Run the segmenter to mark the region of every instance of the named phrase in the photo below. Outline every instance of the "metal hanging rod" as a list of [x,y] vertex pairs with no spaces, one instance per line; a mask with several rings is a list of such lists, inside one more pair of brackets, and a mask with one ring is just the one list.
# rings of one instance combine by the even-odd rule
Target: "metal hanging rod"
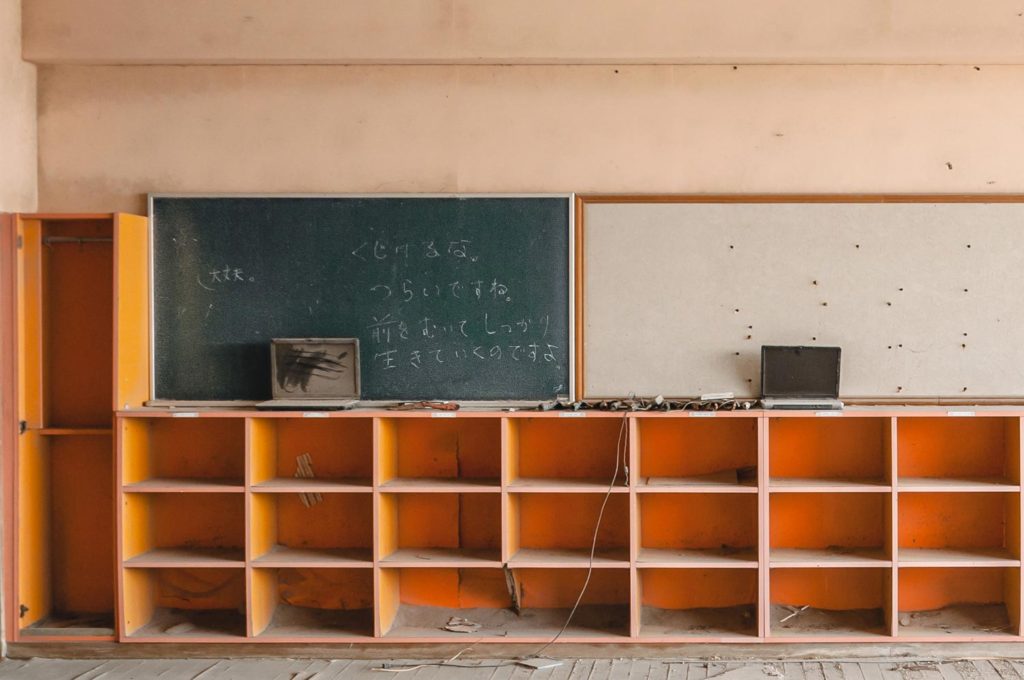
[[65,237],[53,236],[51,237],[45,237],[43,240],[44,245],[50,245],[58,243],[75,243],[80,245],[86,243],[112,243],[113,239],[109,237]]

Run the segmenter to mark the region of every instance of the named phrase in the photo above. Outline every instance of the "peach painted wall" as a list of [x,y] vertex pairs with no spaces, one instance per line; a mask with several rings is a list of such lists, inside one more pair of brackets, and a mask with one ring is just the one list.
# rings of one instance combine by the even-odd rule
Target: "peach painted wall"
[[1024,68],[1017,66],[563,66],[61,66],[40,67],[40,205],[47,210],[143,210],[146,192],[809,192],[1024,192],[1020,113],[1024,108]]
[[19,0],[0,0],[0,212],[35,210],[37,195],[36,187],[37,163],[36,134],[36,67],[21,59],[21,8]]
[[1018,0],[830,0],[824,3],[801,0],[436,0],[303,0],[296,2],[262,0],[25,0],[25,58],[47,63],[537,63],[668,63],[993,64],[1020,63],[1024,53],[1024,8]]

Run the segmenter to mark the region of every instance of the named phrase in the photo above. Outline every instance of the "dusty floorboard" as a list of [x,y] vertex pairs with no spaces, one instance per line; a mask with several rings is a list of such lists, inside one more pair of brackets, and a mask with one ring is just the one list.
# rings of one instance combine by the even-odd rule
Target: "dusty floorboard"
[[20,680],[136,680],[147,678],[167,680],[343,680],[396,677],[405,680],[549,680],[773,680],[780,677],[789,680],[1016,680],[1024,678],[1024,660],[992,659],[941,661],[926,659],[895,662],[891,660],[765,662],[682,661],[639,659],[565,659],[559,668],[533,671],[505,660],[476,660],[461,662],[465,667],[426,665],[416,669],[417,661],[255,659],[163,659],[73,660],[33,658],[4,660],[0,665],[0,678],[16,678]]

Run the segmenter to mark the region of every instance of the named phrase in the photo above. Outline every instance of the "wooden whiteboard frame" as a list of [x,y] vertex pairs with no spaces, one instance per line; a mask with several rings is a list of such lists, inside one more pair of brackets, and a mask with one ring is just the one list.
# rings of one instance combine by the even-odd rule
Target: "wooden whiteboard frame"
[[[591,204],[712,204],[776,203],[811,204],[834,203],[840,204],[961,203],[991,204],[996,203],[1024,203],[1024,194],[575,194],[574,252],[576,261],[575,274],[575,353],[576,359],[574,391],[578,399],[587,399],[585,380],[585,280],[585,207]],[[941,397],[932,399],[920,398],[894,398],[846,399],[847,404],[1024,404],[1024,397],[1018,396],[961,398]]]
[[[568,301],[568,388],[570,401],[583,397],[574,389],[580,376],[576,373],[579,358],[576,352],[577,315],[574,306],[578,297],[575,285],[577,278],[575,267],[578,260],[574,241],[575,233],[577,197],[575,193],[385,193],[376,194],[356,193],[271,193],[163,193],[155,192],[147,195],[148,238],[149,314],[149,358],[150,386],[148,405],[217,406],[240,406],[256,404],[251,400],[211,401],[156,400],[155,395],[156,384],[155,365],[155,316],[154,233],[156,222],[153,207],[154,199],[177,198],[211,198],[322,199],[432,199],[436,198],[477,199],[495,198],[510,199],[537,198],[557,198],[566,200],[568,209],[567,223],[568,257],[567,267]],[[369,406],[391,402],[375,402],[367,401],[362,403]]]

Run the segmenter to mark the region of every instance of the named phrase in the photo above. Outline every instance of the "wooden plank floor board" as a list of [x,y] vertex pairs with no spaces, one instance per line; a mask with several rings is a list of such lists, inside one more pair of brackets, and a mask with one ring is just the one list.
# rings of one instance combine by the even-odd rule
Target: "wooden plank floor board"
[[999,677],[1005,680],[1021,680],[1022,676],[1018,670],[1014,668],[1013,664],[1006,660],[995,659],[990,661],[990,662],[996,670],[999,675]]
[[806,680],[825,680],[823,663],[819,662],[807,662],[803,664],[804,676]]
[[937,666],[940,677],[944,680],[962,680],[962,676],[958,673],[952,663],[942,663]]
[[803,669],[803,664],[798,662],[787,662],[781,665],[784,667],[782,668],[785,680],[804,680],[805,677]]
[[436,666],[436,660],[396,659],[390,662],[396,667],[429,664],[417,669],[397,674],[382,673],[378,670],[384,662],[379,660],[315,659],[163,659],[75,660],[31,658],[0,661],[0,679],[37,680],[63,679],[86,680],[127,680],[141,678],[157,678],[161,680],[225,680],[239,678],[255,678],[271,680],[383,680],[396,674],[402,680],[714,680],[717,676],[746,680],[919,680],[1024,680],[1024,660],[990,659],[946,661],[832,660],[792,662],[709,660],[705,661],[675,661],[652,659],[566,659],[558,668],[536,671],[500,660],[470,659],[459,661],[475,667]]

